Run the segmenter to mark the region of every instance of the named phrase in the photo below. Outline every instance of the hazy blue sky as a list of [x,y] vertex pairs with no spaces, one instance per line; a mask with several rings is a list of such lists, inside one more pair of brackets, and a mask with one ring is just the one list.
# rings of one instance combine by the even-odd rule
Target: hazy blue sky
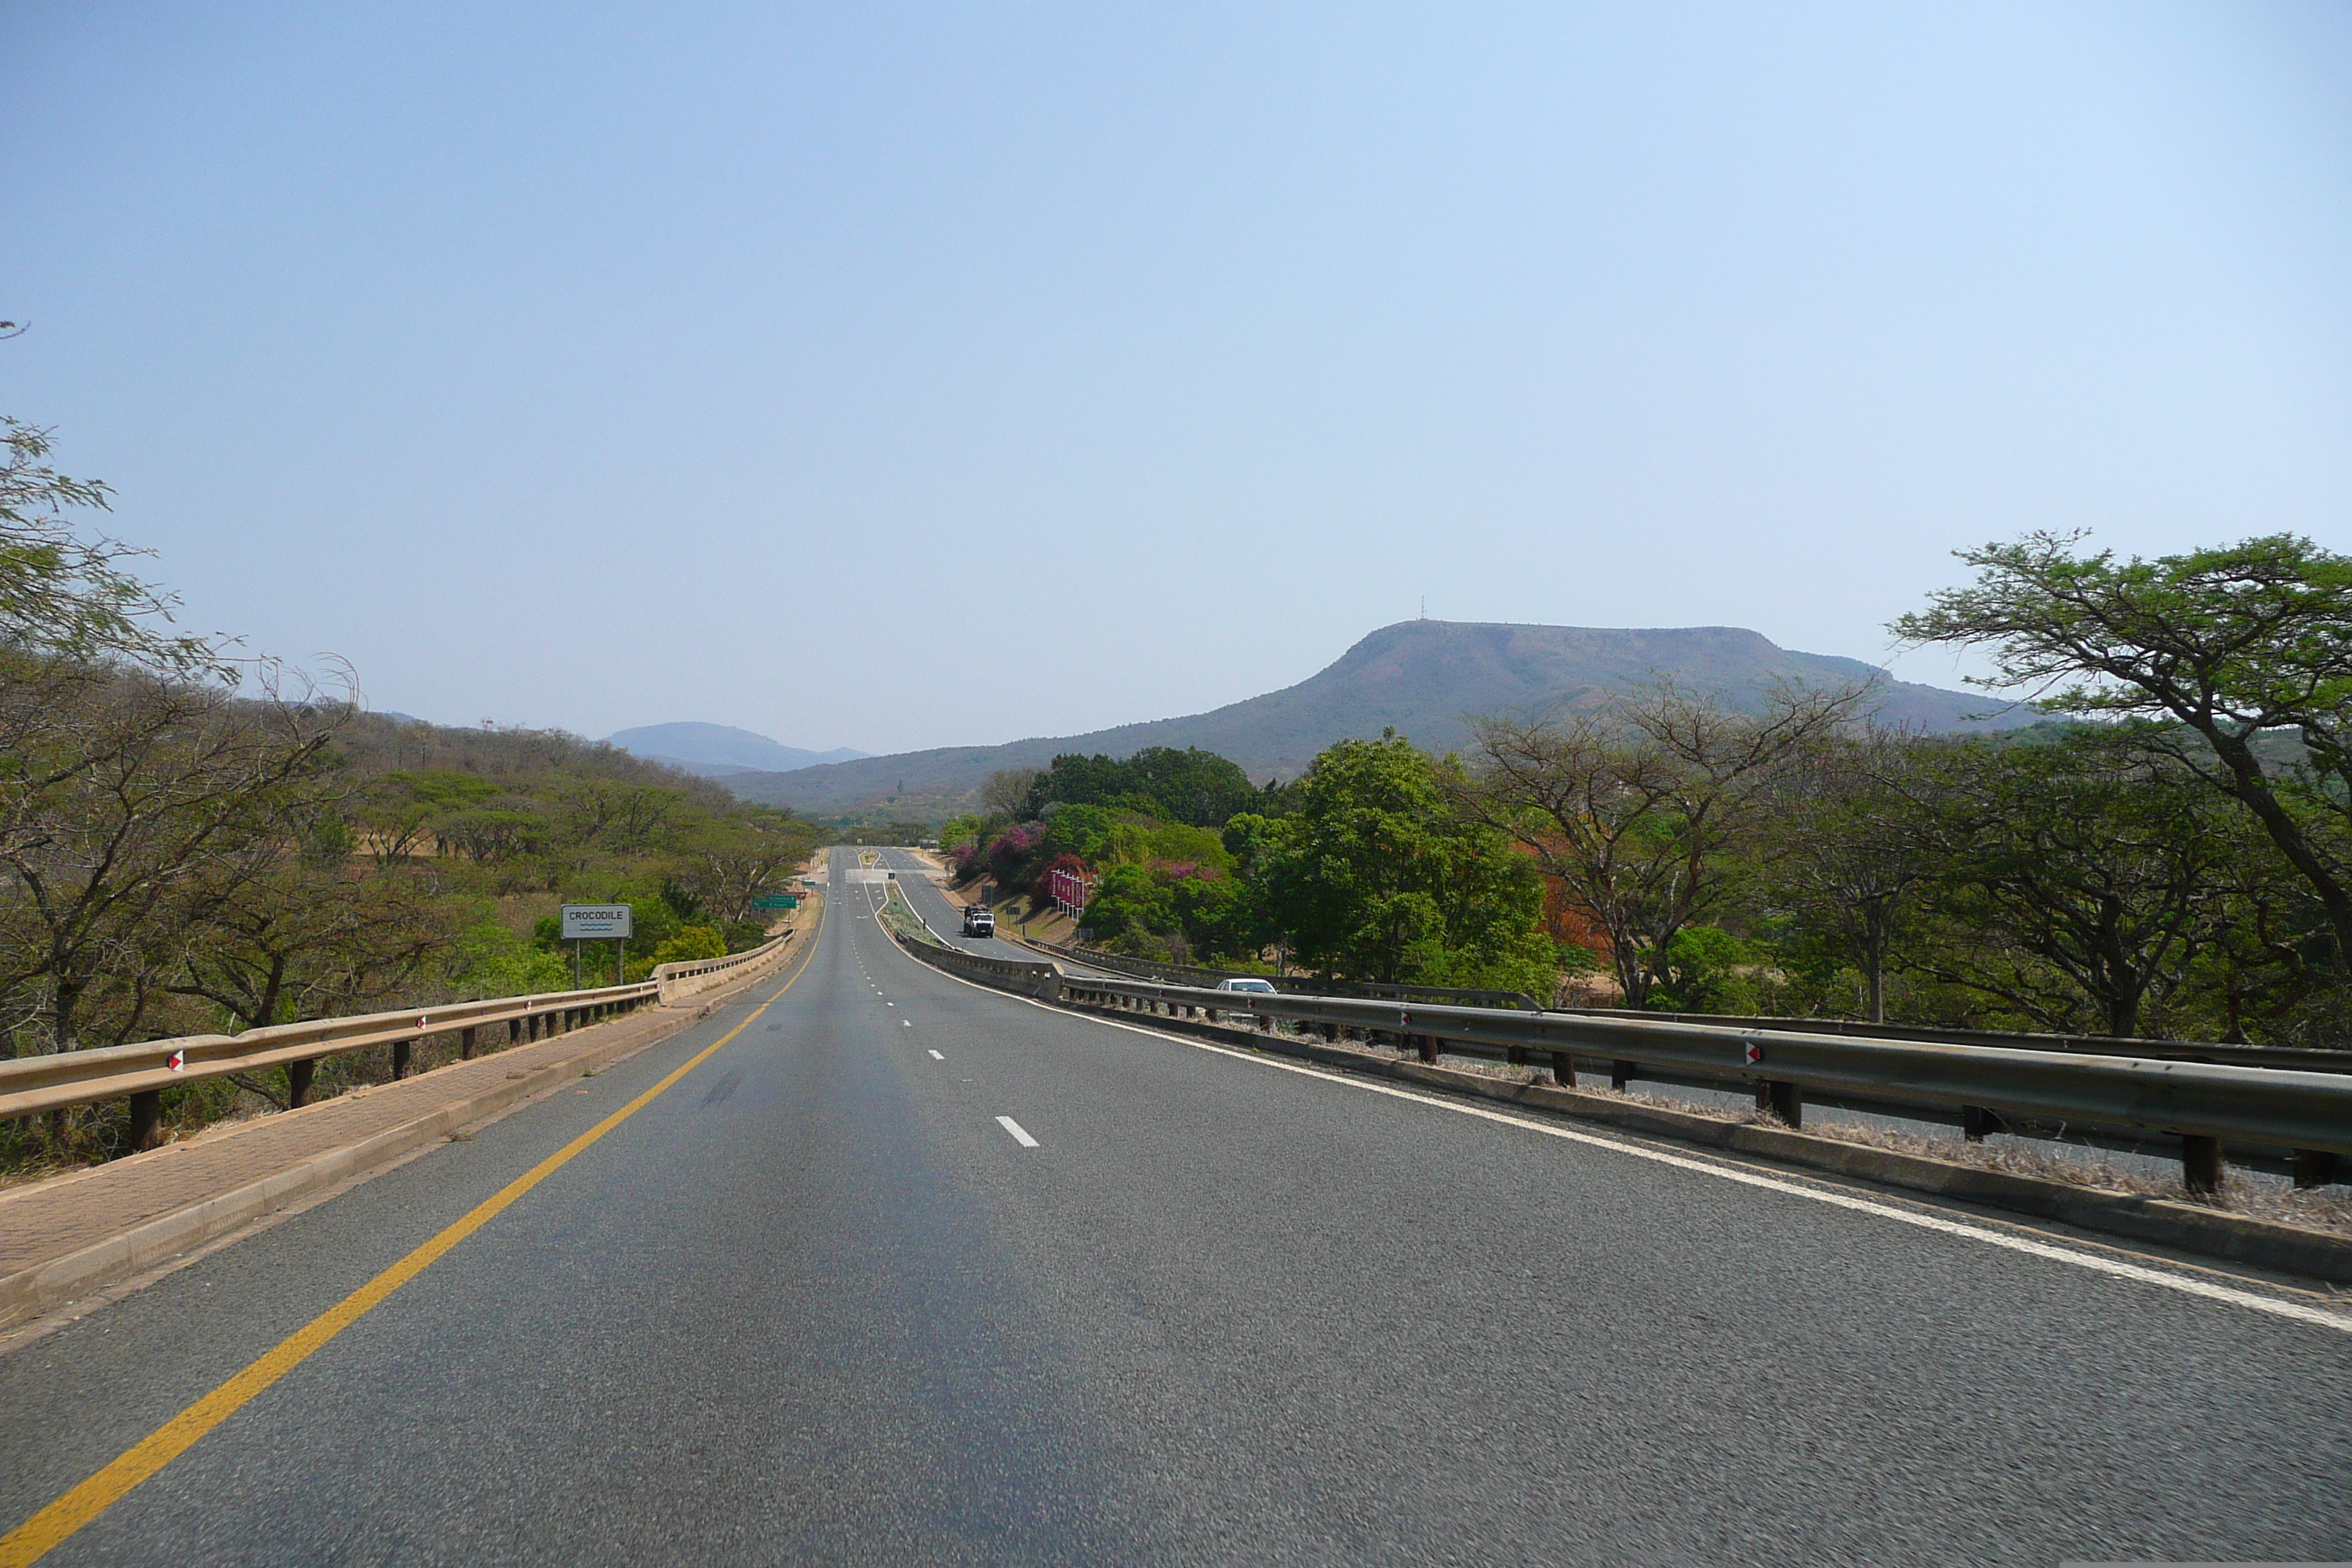
[[[8,7],[0,314],[35,326],[0,351],[0,409],[58,428],[62,466],[119,487],[118,532],[152,546],[195,622],[281,654],[349,658],[373,704],[437,719],[612,728],[682,718],[745,724],[793,744],[886,750],[1066,731],[1207,708],[1304,679],[1371,628],[1415,615],[1601,626],[1739,624],[1803,649],[1883,659],[1885,621],[1954,577],[1953,547],[2050,525],[2145,552],[2287,528],[2352,548],[2352,6],[2239,5],[1215,8],[265,6],[206,4]],[[1904,659],[1905,675],[1950,684],[1941,655]]]

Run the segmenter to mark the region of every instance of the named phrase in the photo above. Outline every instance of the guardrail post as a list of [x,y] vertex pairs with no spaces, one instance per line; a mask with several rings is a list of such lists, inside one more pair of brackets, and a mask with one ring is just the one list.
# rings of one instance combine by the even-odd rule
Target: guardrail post
[[1553,1051],[1551,1055],[1551,1070],[1556,1085],[1566,1088],[1577,1087],[1576,1070],[1572,1053],[1566,1051]]
[[1793,1083],[1760,1079],[1757,1086],[1757,1106],[1759,1110],[1769,1111],[1792,1130],[1801,1126],[1802,1102],[1800,1086]]
[[2300,1189],[2315,1188],[2329,1184],[2336,1180],[2340,1163],[2338,1156],[2331,1152],[2310,1150],[2294,1150],[2292,1166],[2294,1186]]
[[1623,1091],[1636,1075],[1637,1064],[1630,1060],[1617,1059],[1611,1063],[1611,1086],[1613,1090]]
[[1433,1035],[1423,1034],[1417,1037],[1419,1060],[1426,1064],[1435,1064],[1439,1056],[1439,1042]]
[[316,1065],[315,1060],[300,1060],[288,1064],[289,1108],[299,1108],[305,1103],[312,1083]]
[[2181,1141],[2185,1186],[2193,1194],[2203,1195],[2218,1195],[2222,1186],[2224,1163],[2221,1140],[2217,1137],[2184,1134]]
[[133,1093],[130,1098],[130,1144],[134,1152],[155,1147],[160,1128],[160,1090],[151,1089]]
[[1982,1142],[1987,1136],[2006,1131],[2006,1124],[1997,1113],[1987,1108],[1975,1106],[1963,1106],[1962,1110],[1962,1126],[1965,1139],[1969,1142]]
[[392,1077],[394,1081],[400,1081],[405,1075],[411,1063],[412,1044],[410,1040],[404,1039],[394,1042],[392,1047]]
[[1522,1047],[1507,1047],[1507,1065],[1524,1068],[1530,1065],[1528,1048]]
[[460,1059],[470,1059],[477,1047],[478,1026],[467,1026],[460,1030]]

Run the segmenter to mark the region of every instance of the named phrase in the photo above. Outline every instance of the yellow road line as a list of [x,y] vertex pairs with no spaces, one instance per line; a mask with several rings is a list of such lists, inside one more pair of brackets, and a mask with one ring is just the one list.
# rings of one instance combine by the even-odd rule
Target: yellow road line
[[30,1565],[177,1458],[232,1415],[493,1218],[737,1037],[806,972],[812,941],[793,977],[731,1030],[657,1082],[256,1360],[97,1472],[47,1505],[0,1540],[0,1568]]

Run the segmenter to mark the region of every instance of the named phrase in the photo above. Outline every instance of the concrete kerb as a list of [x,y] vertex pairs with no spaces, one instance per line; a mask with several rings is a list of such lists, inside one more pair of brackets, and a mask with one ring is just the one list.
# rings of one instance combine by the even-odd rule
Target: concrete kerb
[[[0,1331],[48,1312],[268,1215],[306,1196],[398,1160],[409,1152],[470,1125],[493,1119],[562,1083],[595,1072],[665,1040],[707,1016],[724,996],[706,993],[654,1013],[655,1029],[642,1029],[647,1016],[626,1016],[576,1032],[584,1048],[577,1055],[543,1065],[488,1089],[340,1149],[325,1152],[243,1186],[163,1215],[117,1236],[0,1278]],[[782,947],[770,960],[729,976],[730,992],[771,973],[788,954],[810,951],[813,942]],[[599,1041],[590,1037],[609,1029],[616,1032]]]
[[[1523,1084],[1461,1069],[1386,1058],[1329,1043],[1156,1014],[1132,1016],[1148,1026],[1362,1073],[1723,1150],[1948,1199],[1971,1203],[2269,1270],[2340,1284],[2352,1284],[2352,1241],[2305,1228],[2179,1202],[2021,1176],[1782,1129],[1628,1102],[1549,1084]],[[1043,1002],[1078,1015],[1126,1018],[1129,1014],[1065,1002]]]

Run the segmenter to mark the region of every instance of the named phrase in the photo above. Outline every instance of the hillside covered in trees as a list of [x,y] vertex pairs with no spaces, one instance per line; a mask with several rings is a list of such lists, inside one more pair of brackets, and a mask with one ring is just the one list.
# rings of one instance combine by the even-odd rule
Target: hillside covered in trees
[[[16,1057],[467,997],[568,989],[573,966],[555,938],[557,906],[565,901],[628,901],[636,910],[628,971],[756,944],[767,927],[750,902],[791,878],[818,843],[817,829],[786,810],[742,804],[716,784],[564,733],[524,730],[446,728],[365,713],[286,669],[169,628],[170,596],[127,572],[128,549],[76,526],[108,493],[49,468],[47,434],[11,421],[0,479],[0,1054]],[[0,1163],[38,1162],[110,1148],[121,1108],[100,1107],[0,1128]],[[282,1073],[168,1090],[165,1116],[186,1126],[232,1110],[239,1095],[283,1099]],[[613,980],[610,946],[592,954],[586,984]],[[340,1058],[321,1076],[320,1091],[368,1064]]]
[[2345,958],[2352,927],[2352,562],[2283,536],[2148,562],[2075,553],[2068,541],[2039,536],[1969,553],[1979,579],[1896,624],[1906,637],[1988,647],[2005,687],[2042,690],[2032,725],[1979,736],[1924,733],[1880,723],[1872,685],[1776,685],[1745,704],[1661,681],[1587,706],[1477,720],[1468,746],[1436,756],[1395,733],[1327,747],[1293,783],[1255,788],[1239,764],[1202,751],[1056,756],[1049,768],[1000,772],[944,837],[958,876],[1026,893],[1042,915],[1056,869],[1092,879],[1083,922],[1097,941],[1131,954],[1242,968],[1286,966],[1339,978],[1513,988],[1668,1011],[1854,1017],[1934,1026],[2336,1047],[2351,1035]]

